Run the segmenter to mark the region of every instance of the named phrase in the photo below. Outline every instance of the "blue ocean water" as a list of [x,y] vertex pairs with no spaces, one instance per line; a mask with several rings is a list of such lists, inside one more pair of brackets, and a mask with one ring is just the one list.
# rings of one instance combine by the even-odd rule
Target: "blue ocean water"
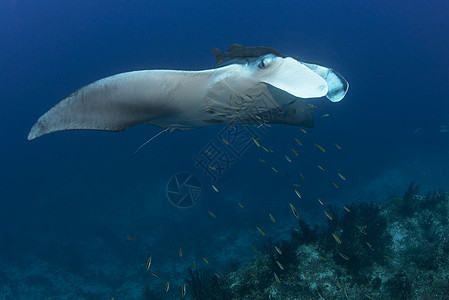
[[[6,299],[78,298],[137,299],[146,287],[163,290],[166,279],[179,289],[193,263],[225,274],[231,263],[246,263],[255,255],[251,247],[263,243],[254,227],[259,226],[270,236],[287,237],[294,221],[288,203],[293,202],[302,216],[314,223],[325,222],[317,196],[338,207],[351,202],[385,200],[392,195],[400,194],[412,180],[424,190],[448,190],[449,108],[446,97],[449,86],[448,23],[449,4],[445,1],[415,2],[374,1],[370,2],[298,1],[228,1],[224,2],[138,1],[127,3],[120,1],[8,1],[0,3],[0,117],[2,146],[0,150],[0,260],[5,267],[0,270],[0,295]],[[232,162],[214,184],[220,192],[213,191],[211,180],[196,166],[193,158],[227,127],[222,125],[182,132],[164,133],[133,156],[134,151],[149,138],[159,132],[158,128],[142,125],[120,132],[65,131],[27,142],[26,137],[32,125],[50,107],[75,90],[98,79],[122,72],[146,69],[202,70],[215,67],[215,58],[209,48],[215,47],[226,50],[233,42],[249,46],[270,46],[288,55],[293,55],[334,68],[350,82],[350,89],[345,99],[338,103],[316,98],[315,127],[305,134],[296,127],[277,125],[264,129],[265,144],[275,151],[271,156],[253,145]],[[167,202],[167,182],[180,171],[192,172],[202,181],[203,193],[198,204],[190,209],[180,209]],[[292,167],[284,158],[284,152],[294,159],[291,147],[298,147],[294,138],[302,140],[301,161]],[[337,190],[330,182],[337,180],[336,169],[347,178]],[[144,269],[150,254],[157,279]],[[301,182],[302,199],[298,199],[290,186]],[[259,158],[265,159],[280,170],[279,174],[260,162]],[[278,227],[272,226],[268,213],[276,217]],[[329,172],[323,176],[317,164],[324,166]],[[321,144],[327,151],[321,153],[313,144]],[[333,143],[341,145],[341,152]]]

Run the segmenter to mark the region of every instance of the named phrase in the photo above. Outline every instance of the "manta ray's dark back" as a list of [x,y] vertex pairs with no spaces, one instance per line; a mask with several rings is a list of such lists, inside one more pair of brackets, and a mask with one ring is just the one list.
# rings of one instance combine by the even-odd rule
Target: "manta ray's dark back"
[[241,58],[246,58],[257,57],[262,56],[268,54],[273,54],[277,56],[283,57],[279,51],[273,48],[269,47],[263,47],[259,46],[255,47],[245,47],[239,44],[232,44],[229,49],[225,52],[217,48],[212,48],[213,53],[216,57],[216,64],[218,65],[223,64],[226,58],[232,59]]

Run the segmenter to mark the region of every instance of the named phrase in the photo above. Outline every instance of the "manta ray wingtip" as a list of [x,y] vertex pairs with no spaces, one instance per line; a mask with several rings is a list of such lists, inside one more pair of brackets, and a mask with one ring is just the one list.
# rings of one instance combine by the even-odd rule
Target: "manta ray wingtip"
[[42,127],[39,122],[36,122],[33,126],[28,134],[27,139],[28,140],[33,140],[43,135],[41,126]]

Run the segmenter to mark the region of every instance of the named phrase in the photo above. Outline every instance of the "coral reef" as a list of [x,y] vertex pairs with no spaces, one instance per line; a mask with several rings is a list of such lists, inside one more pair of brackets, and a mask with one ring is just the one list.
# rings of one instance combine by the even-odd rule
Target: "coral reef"
[[394,299],[410,299],[412,295],[412,287],[410,281],[407,277],[407,275],[402,272],[396,274],[390,279],[385,284],[389,292],[389,296],[393,298]]
[[[418,185],[411,183],[402,198],[393,198],[379,205],[372,203],[353,203],[340,212],[335,206],[327,209],[333,217],[326,226],[312,228],[303,219],[299,220],[299,231],[293,231],[291,239],[275,243],[267,239],[256,257],[251,262],[220,278],[205,277],[209,283],[205,283],[200,274],[192,274],[189,283],[193,291],[193,299],[217,299],[217,294],[224,299],[422,299],[430,297],[437,299],[444,299],[449,291],[449,238],[443,233],[447,232],[449,209],[449,194],[441,192],[431,192],[424,196],[418,195]],[[275,250],[274,245],[282,250],[282,255]]]
[[344,267],[353,277],[355,281],[359,283],[366,282],[367,278],[362,275],[366,273],[366,269],[370,267],[375,263],[382,264],[386,261],[384,257],[386,245],[389,243],[390,237],[386,231],[386,221],[384,217],[380,215],[380,208],[372,202],[366,203],[353,204],[349,206],[349,212],[344,210],[340,215],[334,207],[330,211],[334,218],[328,221],[328,225],[321,237],[320,246],[330,255],[331,255],[337,264]]
[[223,282],[219,280],[220,278],[210,271],[201,271],[188,269],[189,277],[186,281],[189,286],[190,293],[193,294],[194,299],[204,300],[208,299],[213,300],[230,299],[231,294]]
[[407,217],[410,217],[416,209],[417,208],[417,204],[414,198],[418,195],[419,187],[413,182],[411,182],[408,187],[402,198],[400,209],[397,212]]

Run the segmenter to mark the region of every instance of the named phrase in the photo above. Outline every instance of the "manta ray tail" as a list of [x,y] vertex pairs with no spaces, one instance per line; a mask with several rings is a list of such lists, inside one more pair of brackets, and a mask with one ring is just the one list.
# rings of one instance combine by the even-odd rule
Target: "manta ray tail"
[[165,132],[169,129],[167,128],[168,129],[164,129],[152,137],[136,149],[136,151],[132,154],[134,155],[142,148],[154,139],[158,137],[158,136],[164,132]]
[[214,54],[216,58],[216,64],[218,65],[222,63],[223,63],[224,59],[225,59],[226,55],[223,51],[217,48],[211,48],[211,49]]

